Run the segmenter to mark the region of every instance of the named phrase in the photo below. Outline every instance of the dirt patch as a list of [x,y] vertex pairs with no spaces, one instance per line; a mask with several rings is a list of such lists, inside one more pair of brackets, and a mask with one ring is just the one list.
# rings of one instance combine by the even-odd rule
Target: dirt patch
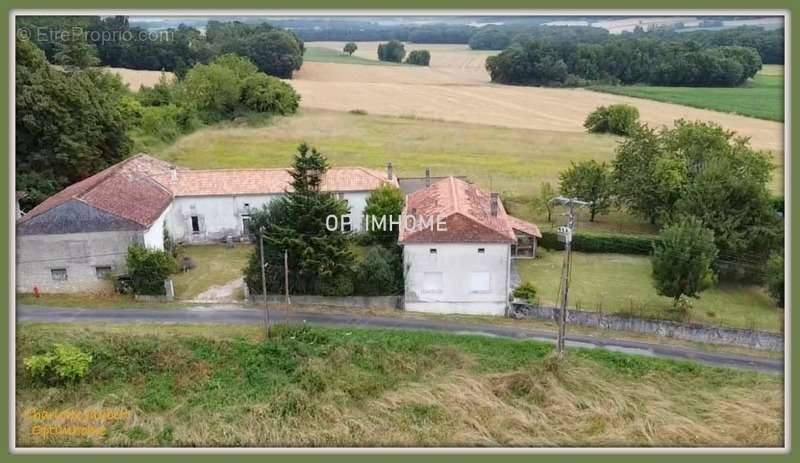
[[104,70],[117,74],[121,77],[124,83],[129,85],[130,90],[136,92],[143,86],[147,86],[151,87],[159,81],[162,75],[165,75],[169,80],[174,80],[176,76],[171,72],[167,72],[147,70],[136,70],[123,68],[103,67]]
[[216,285],[197,295],[191,302],[215,303],[222,302],[237,302],[237,291],[242,288],[244,278],[240,277],[222,285]]

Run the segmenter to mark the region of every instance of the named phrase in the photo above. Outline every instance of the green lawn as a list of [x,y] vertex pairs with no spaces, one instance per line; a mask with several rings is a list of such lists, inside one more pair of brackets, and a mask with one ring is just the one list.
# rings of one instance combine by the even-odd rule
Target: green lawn
[[306,47],[303,57],[304,61],[315,62],[345,64],[376,65],[385,65],[392,66],[401,65],[400,63],[388,62],[364,58],[357,56],[352,56],[340,51],[329,48],[321,47]]
[[649,99],[664,102],[675,103],[705,109],[738,114],[763,119],[778,121],[784,121],[784,87],[783,66],[768,65],[751,80],[740,87],[726,88],[677,87],[631,86],[596,86],[588,87],[592,90],[615,94]]
[[213,286],[222,285],[242,276],[242,270],[245,266],[253,246],[245,244],[240,244],[228,249],[225,245],[200,245],[183,247],[183,254],[189,256],[197,263],[197,267],[191,270],[173,275],[173,280],[176,299],[190,299],[207,290]]
[[[564,364],[552,359],[550,343],[417,331],[289,326],[275,326],[272,338],[265,341],[263,327],[138,325],[21,325],[16,332],[16,442],[17,446],[207,447],[380,446],[780,446],[783,442],[783,377],[599,350],[571,349]],[[70,343],[93,357],[85,380],[68,384],[44,384],[32,378],[23,367],[25,358],[51,350],[56,343]],[[96,437],[40,436],[34,427],[65,425],[98,427],[101,433]],[[92,411],[115,412],[114,420],[65,419],[55,416],[65,410],[75,415]]]
[[[575,252],[573,256],[573,270],[570,288],[570,306],[586,310],[601,310],[608,313],[620,312],[668,318],[672,300],[656,294],[651,278],[651,266],[649,257],[614,254],[592,254]],[[694,306],[690,314],[691,321],[737,327],[778,331],[781,313],[761,287],[722,285],[702,292],[699,299],[693,300]],[[546,251],[541,259],[516,261],[523,281],[530,281],[537,287],[542,304],[554,304],[558,295],[563,252]]]

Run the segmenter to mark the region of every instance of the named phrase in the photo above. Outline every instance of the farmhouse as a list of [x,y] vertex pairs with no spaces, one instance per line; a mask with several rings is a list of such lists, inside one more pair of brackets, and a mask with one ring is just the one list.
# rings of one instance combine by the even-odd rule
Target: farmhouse
[[[165,228],[175,239],[188,243],[205,243],[218,240],[247,238],[249,214],[291,189],[291,178],[287,169],[196,170],[180,169],[141,153],[64,189],[46,200],[17,220],[16,253],[17,258],[16,287],[18,291],[32,291],[35,286],[42,292],[82,292],[109,289],[111,275],[124,271],[128,246],[135,241],[151,248],[162,249]],[[398,185],[390,170],[385,174],[371,169],[356,168],[329,168],[323,181],[322,190],[332,192],[348,203],[353,230],[359,230],[366,200],[371,191],[384,184]]]
[[448,177],[408,196],[403,215],[417,217],[420,223],[431,217],[444,221],[447,227],[422,227],[415,229],[400,228],[399,242],[403,245],[405,280],[405,308],[409,310],[436,313],[450,313],[504,315],[509,301],[511,264],[511,258],[534,257],[536,249],[536,240],[542,236],[537,226],[508,215],[497,193],[488,194],[477,187],[458,178]]

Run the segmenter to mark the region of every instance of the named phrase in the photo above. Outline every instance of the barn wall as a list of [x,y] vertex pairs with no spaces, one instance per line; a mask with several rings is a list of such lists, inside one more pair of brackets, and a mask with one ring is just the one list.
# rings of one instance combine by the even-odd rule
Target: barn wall
[[[16,239],[16,290],[22,292],[32,292],[35,285],[44,293],[64,293],[109,291],[114,287],[110,278],[97,277],[96,266],[111,266],[114,274],[124,273],[128,246],[133,242],[142,240],[142,233],[134,231],[101,232],[37,235],[18,235]],[[67,269],[67,281],[53,281],[51,269]]]

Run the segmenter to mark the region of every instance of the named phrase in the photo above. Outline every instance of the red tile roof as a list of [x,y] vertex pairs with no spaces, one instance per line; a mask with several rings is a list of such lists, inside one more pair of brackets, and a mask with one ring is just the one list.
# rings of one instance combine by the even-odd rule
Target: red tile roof
[[[175,196],[257,195],[262,194],[278,194],[291,190],[291,177],[288,169],[237,169],[215,170],[181,170],[177,170],[174,181],[171,173],[158,174],[153,177],[163,185],[171,190]],[[325,191],[339,192],[356,191],[371,191],[384,184],[397,185],[396,177],[391,180],[385,174],[375,170],[358,167],[345,167],[343,168],[330,168],[326,173],[321,187]]]
[[476,186],[454,177],[448,177],[408,196],[403,214],[412,215],[420,219],[437,221],[437,218],[445,222],[447,231],[439,230],[435,227],[426,227],[414,230],[408,230],[401,225],[399,239],[400,243],[466,242],[503,243],[516,243],[516,238],[504,207],[498,198],[497,215],[491,216],[491,195],[481,190]]
[[144,227],[149,227],[161,214],[172,201],[172,194],[160,184],[152,179],[152,175],[169,171],[169,164],[146,155],[138,154],[68,187],[45,200],[19,219],[17,223],[23,223],[71,200],[80,201],[98,209],[132,221]]
[[517,230],[530,235],[534,236],[538,238],[542,238],[541,233],[537,225],[530,223],[509,215],[508,219],[512,229]]

